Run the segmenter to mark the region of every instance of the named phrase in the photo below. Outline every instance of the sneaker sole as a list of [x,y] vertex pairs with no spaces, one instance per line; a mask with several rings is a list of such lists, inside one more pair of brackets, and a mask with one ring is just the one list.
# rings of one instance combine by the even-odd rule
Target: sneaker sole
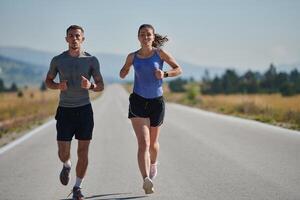
[[67,186],[69,182],[71,177],[70,176],[68,177],[64,177],[62,173],[62,172],[61,170],[60,177],[59,176],[61,184],[66,186],[66,184]]
[[154,193],[153,184],[151,181],[147,180],[146,180],[143,185],[143,188],[145,192],[145,194],[149,194]]

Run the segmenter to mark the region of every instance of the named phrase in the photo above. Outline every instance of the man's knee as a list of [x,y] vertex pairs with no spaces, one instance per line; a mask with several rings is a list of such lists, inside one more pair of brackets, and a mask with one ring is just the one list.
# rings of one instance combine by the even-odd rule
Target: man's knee
[[60,160],[64,162],[67,161],[70,157],[70,152],[66,150],[59,149],[58,152],[59,158],[62,159]]

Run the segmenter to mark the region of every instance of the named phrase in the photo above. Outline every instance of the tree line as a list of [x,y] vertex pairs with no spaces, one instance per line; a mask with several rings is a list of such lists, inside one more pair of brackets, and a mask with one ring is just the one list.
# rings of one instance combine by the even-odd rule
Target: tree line
[[[6,88],[8,87],[5,87],[4,81],[0,78],[0,93],[3,92],[15,92],[19,91],[19,89],[16,83],[14,82],[12,83],[10,87]],[[45,84],[46,83],[42,82],[40,87],[40,91],[45,91],[47,89]],[[25,88],[27,87],[26,85]]]
[[[300,73],[296,68],[289,73],[285,72],[277,72],[276,68],[272,63],[268,70],[264,73],[255,72],[250,70],[243,74],[239,76],[234,69],[227,69],[222,76],[216,76],[211,79],[207,69],[202,79],[202,83],[200,83],[201,93],[204,94],[232,94],[243,93],[247,94],[262,93],[280,93],[284,96],[289,96],[297,94],[300,94]],[[179,92],[185,91],[184,85],[191,81],[179,78],[169,82],[170,91]]]
[[16,84],[14,83],[13,82],[9,88],[7,88],[5,87],[4,82],[0,77],[0,92],[14,92],[18,91],[18,88]]

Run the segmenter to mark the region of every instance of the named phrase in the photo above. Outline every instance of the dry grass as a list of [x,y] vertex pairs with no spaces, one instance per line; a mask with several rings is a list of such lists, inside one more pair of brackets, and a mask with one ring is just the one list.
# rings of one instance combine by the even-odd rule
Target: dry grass
[[167,92],[165,95],[167,100],[170,101],[188,105],[211,111],[216,112],[252,119],[259,121],[292,129],[300,130],[300,95],[289,97],[284,97],[279,94],[265,94],[243,95],[239,94],[235,95],[203,95],[199,94],[193,102],[188,101],[185,93],[174,93]]
[[[164,86],[164,95],[166,100],[169,101],[191,106],[200,108],[205,110],[232,115],[255,120],[279,126],[291,129],[300,130],[300,95],[293,96],[289,97],[284,97],[279,94],[260,94],[244,95],[240,94],[234,95],[197,95],[195,100],[191,102],[187,97],[187,93],[172,93],[168,88],[167,83]],[[128,92],[132,92],[132,85],[127,83],[124,87]]]
[[[30,88],[22,91],[23,95],[20,97],[17,92],[11,93],[0,93],[0,138],[13,133],[14,135],[19,132],[29,129],[36,125],[40,124],[51,116],[55,114],[58,103],[59,95],[59,91],[55,90],[49,90],[42,92],[38,89],[34,88]],[[95,98],[101,94],[92,92],[91,93],[91,99]]]
[[22,91],[23,95],[22,97],[19,97],[17,92],[9,93],[0,93],[0,139],[0,146],[1,146],[22,135],[24,131],[29,129],[35,126],[40,124],[52,115],[54,114],[58,101],[58,95],[57,91],[49,90],[42,92],[37,89],[31,88],[33,89],[27,89]]
[[200,98],[204,100],[204,98],[207,105],[212,105],[216,104],[219,105],[224,104],[228,106],[232,106],[240,104],[253,104],[258,107],[263,108],[269,108],[281,110],[291,110],[300,112],[300,95],[289,97],[283,97],[279,94],[258,94],[260,95],[254,94],[256,95],[217,95],[213,96],[207,95],[200,96]]

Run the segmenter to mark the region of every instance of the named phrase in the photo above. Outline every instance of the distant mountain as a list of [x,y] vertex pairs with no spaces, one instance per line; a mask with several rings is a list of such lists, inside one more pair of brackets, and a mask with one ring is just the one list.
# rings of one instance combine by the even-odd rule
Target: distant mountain
[[[15,60],[26,63],[31,63],[37,67],[45,74],[49,67],[50,62],[53,57],[61,52],[54,53],[41,51],[28,48],[12,47],[0,47],[0,55]],[[106,83],[114,82],[118,82],[122,81],[118,76],[119,72],[125,61],[127,55],[122,55],[103,53],[92,54],[95,55],[99,60],[102,74]],[[205,67],[192,64],[182,61],[178,60],[178,63],[182,66],[183,70],[182,78],[188,78],[192,77],[197,80],[201,79],[205,72],[205,68],[209,70],[211,76],[219,75],[224,72],[224,68],[210,67]],[[133,74],[132,72],[125,81],[133,80]],[[165,65],[165,66],[167,70],[168,65]]]
[[[41,51],[28,48],[16,47],[0,47],[0,55],[4,56],[4,57],[23,62],[30,63],[35,66],[41,68],[44,73],[46,73],[49,67],[50,62],[53,57],[62,52],[55,52],[57,53]],[[105,53],[98,53],[88,52],[96,56],[99,60],[102,74],[106,83],[115,82],[119,82],[121,81],[118,76],[120,68],[122,67],[126,59],[126,55],[122,55]],[[189,63],[179,60],[176,61],[182,66],[183,70],[182,78],[188,78],[192,77],[197,80],[201,80],[205,73],[206,68],[207,69],[211,78],[222,75],[227,68],[228,67],[201,66]],[[276,68],[278,72],[282,71],[289,72],[296,68],[300,71],[300,63],[296,63],[291,65],[282,64],[278,64],[274,63]],[[242,74],[249,70],[245,69],[242,69],[235,67],[231,67],[231,69],[235,69],[238,74]],[[269,66],[264,69],[259,70],[251,70],[253,71],[263,73],[268,70]],[[132,72],[125,81],[129,80],[133,80],[133,74]],[[165,65],[165,69],[169,66]]]
[[40,85],[45,76],[45,71],[41,66],[16,60],[10,58],[4,57],[0,55],[0,77],[4,82],[6,88],[10,87],[13,82],[17,84],[17,86],[30,85]]
[[48,52],[21,47],[0,47],[0,55],[1,55],[5,57],[24,62],[29,63],[40,66],[46,68],[48,68],[50,62],[52,57],[55,56],[55,53]]
[[[62,52],[57,52],[57,53],[41,51],[28,48],[14,47],[0,47],[0,54],[2,57],[2,61],[6,59],[11,59],[10,62],[15,62],[15,68],[11,68],[10,78],[5,78],[6,81],[10,83],[14,81],[22,83],[29,83],[36,84],[41,82],[48,70],[51,59],[56,55],[60,54]],[[121,80],[118,75],[119,75],[119,71],[123,65],[126,59],[126,55],[122,55],[105,53],[98,53],[88,52],[90,53],[98,58],[100,63],[101,72],[103,76],[105,83],[117,82],[132,81],[133,79],[133,72],[125,80]],[[220,76],[226,71],[225,67],[201,66],[192,64],[179,60],[176,61],[182,66],[183,70],[182,78],[190,78],[192,77],[196,80],[201,80],[205,73],[206,68],[207,69],[211,78],[215,77],[216,75]],[[292,65],[287,65],[283,64],[277,65],[275,62],[275,66],[278,72],[282,71],[289,72],[296,68],[300,71],[300,63],[296,63]],[[24,70],[24,66],[27,66],[27,75],[13,75],[12,71],[16,69],[16,74],[20,74]],[[241,75],[247,71],[246,69],[235,68],[233,67],[230,69],[235,69],[237,73]],[[267,65],[265,69],[259,70],[260,73],[264,73],[269,67]],[[26,80],[24,78],[32,72],[32,75]],[[165,70],[169,67],[165,64]],[[257,70],[253,70],[251,71],[257,72]],[[3,72],[2,75],[0,73],[0,77],[3,76]],[[37,78],[37,75],[42,77]],[[21,67],[19,70],[17,66]]]

